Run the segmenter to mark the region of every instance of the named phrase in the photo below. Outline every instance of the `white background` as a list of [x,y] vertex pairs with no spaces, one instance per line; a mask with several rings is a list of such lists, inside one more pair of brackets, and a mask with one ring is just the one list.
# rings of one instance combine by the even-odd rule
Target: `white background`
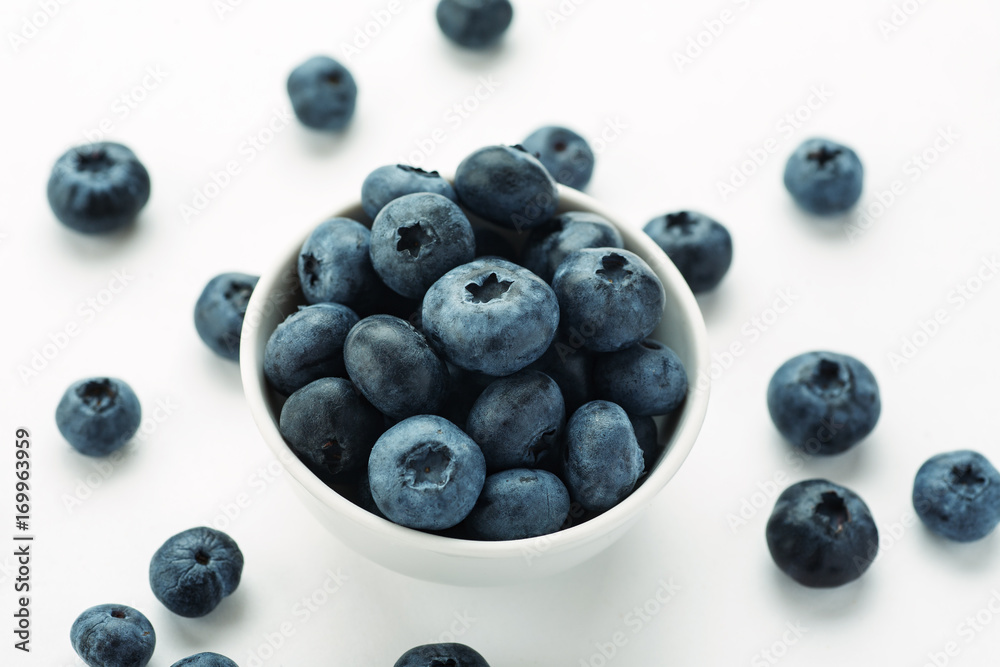
[[[336,56],[389,0],[245,0],[221,16],[212,1],[68,0],[36,31],[38,0],[4,0],[0,16],[4,157],[0,162],[0,266],[4,295],[0,541],[12,535],[13,432],[22,425],[33,430],[33,653],[13,651],[13,547],[0,546],[0,663],[75,665],[68,629],[82,608],[114,600],[147,613],[159,634],[154,667],[206,649],[228,654],[242,665],[390,665],[409,647],[454,635],[482,652],[495,667],[603,665],[600,649],[620,631],[627,641],[610,662],[623,667],[729,665],[831,665],[860,664],[925,665],[933,652],[939,664],[983,665],[1000,651],[1000,620],[987,606],[1000,589],[1000,536],[963,546],[945,544],[911,521],[909,489],[920,462],[940,451],[971,446],[1000,462],[996,423],[1000,280],[987,281],[1000,240],[995,211],[1000,141],[1000,9],[990,1],[908,3],[899,30],[884,32],[894,8],[890,0],[657,2],[565,1],[557,23],[558,0],[521,1],[502,49],[486,54],[461,53],[438,34],[431,0],[401,1],[399,13],[348,62],[361,88],[355,121],[341,137],[323,137],[280,119],[289,111],[283,83],[292,66],[318,52]],[[563,123],[594,139],[610,126],[589,192],[638,227],[657,214],[688,207],[710,213],[731,228],[735,262],[718,292],[700,300],[716,355],[739,342],[741,355],[721,360],[705,428],[689,460],[646,516],[618,545],[586,565],[548,581],[503,589],[457,589],[413,581],[364,562],[323,531],[296,501],[250,421],[236,366],[212,355],[195,334],[191,311],[204,282],[221,271],[264,272],[280,249],[353,198],[369,170],[401,159],[448,171],[480,145],[518,142],[538,125]],[[863,580],[832,592],[803,589],[783,576],[770,561],[762,532],[775,495],[790,482],[819,475],[843,483],[866,498],[882,531],[883,551]],[[763,393],[772,371],[793,353],[824,348],[856,355],[871,366],[882,387],[884,410],[876,432],[854,451],[830,460],[799,461],[778,437],[767,415]],[[47,207],[43,188],[55,158],[109,118],[112,138],[132,146],[152,174],[153,196],[134,230],[111,238],[85,238],[58,225]],[[165,538],[190,526],[224,524],[246,554],[240,589],[204,620],[175,618],[154,599],[146,582],[149,557]],[[125,377],[143,402],[149,433],[109,468],[73,452],[54,429],[53,408],[71,381],[97,374]],[[855,146],[867,169],[860,209],[839,220],[816,220],[796,210],[780,184],[784,159],[799,141],[818,133]],[[717,187],[772,137],[774,153],[728,198]],[[241,172],[194,217],[181,213],[231,160]],[[732,20],[683,67],[674,59],[725,9]],[[890,360],[936,312],[944,322],[904,364]],[[311,611],[301,602],[323,588],[331,573],[341,578],[340,590]],[[32,375],[21,373],[52,339],[65,344]],[[671,579],[680,591],[661,609],[649,600]],[[260,151],[244,143],[270,125],[280,129]],[[495,83],[467,102],[466,119],[449,110],[476,93],[481,77]],[[768,310],[783,291],[794,305],[778,317]],[[128,280],[118,294],[104,293],[117,270]],[[898,194],[880,209],[878,196],[896,181]],[[925,152],[934,162],[921,169],[911,160]],[[225,517],[242,493],[249,506]],[[656,613],[641,619],[633,610],[648,604]],[[439,127],[445,141],[425,143]],[[32,35],[14,45],[9,34]]]

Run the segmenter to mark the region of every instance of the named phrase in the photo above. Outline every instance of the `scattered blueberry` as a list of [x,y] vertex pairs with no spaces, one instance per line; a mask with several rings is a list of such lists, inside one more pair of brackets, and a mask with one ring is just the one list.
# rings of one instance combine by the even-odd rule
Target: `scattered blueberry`
[[307,302],[311,304],[331,302],[344,305],[355,310],[364,309],[367,303],[379,294],[381,283],[371,263],[370,254],[370,230],[354,220],[346,218],[333,218],[322,223],[312,232],[302,247],[298,260],[298,274],[303,293]]
[[264,360],[264,373],[271,386],[284,395],[288,395],[315,380],[325,377],[344,376],[345,372],[343,348],[348,332],[358,321],[358,316],[349,308],[340,304],[322,303],[302,308],[288,317],[274,330],[265,347]]
[[326,56],[315,56],[296,67],[290,74],[287,81],[287,91],[295,114],[305,126],[319,130],[339,131],[346,127],[354,114],[357,95],[357,85],[349,70],[336,60]]
[[344,347],[344,359],[349,376],[364,396],[381,412],[393,419],[400,419],[421,414],[430,414],[438,411],[447,392],[449,377],[446,365],[431,348],[424,336],[406,321],[387,315],[374,315],[360,321],[348,334]]
[[623,240],[617,229],[603,217],[593,213],[574,211],[564,213],[532,231],[522,250],[522,264],[550,284],[561,262],[572,252],[587,248],[623,248]]
[[498,380],[486,387],[473,406],[468,416],[466,431],[481,448],[486,461],[487,470],[491,472],[513,468],[534,468],[547,467],[556,460],[566,415],[563,399],[558,386],[549,376],[534,370],[526,370]]
[[565,258],[557,270],[552,284],[560,306],[563,330],[583,337],[585,347],[598,352],[608,352],[620,350],[636,344],[651,334],[661,318],[665,302],[665,292],[660,280],[644,260],[627,250],[607,248],[590,248],[576,251]]
[[398,524],[419,529],[441,530],[457,525],[469,514],[479,496],[485,482],[485,461],[479,448],[471,438],[446,419],[436,416],[422,415],[409,418],[392,427],[376,442],[369,461],[369,480],[372,495],[379,509],[391,520]]
[[259,277],[241,273],[224,273],[213,278],[207,283],[195,305],[194,314],[194,321],[197,332],[204,343],[217,354],[227,359],[238,361],[242,328],[248,303]]
[[509,27],[513,16],[513,8],[509,0],[440,0],[436,12],[437,21],[443,33],[451,40],[462,47],[474,49],[483,49],[496,43]]
[[309,384],[293,393],[284,404],[281,410],[279,424],[281,435],[304,464],[326,483],[331,484],[353,479],[365,472],[368,459],[374,443],[384,430],[383,416],[361,395],[350,381],[342,378],[323,378]]
[[667,414],[678,408],[687,396],[688,378],[682,362],[673,350],[658,341],[648,338],[630,347],[613,353],[595,355],[594,379],[600,397],[619,405],[633,416],[650,416]]
[[547,284],[528,270],[501,259],[483,258],[451,270],[431,286],[423,301],[422,319],[424,330],[433,345],[452,363],[463,368],[497,376],[514,374],[539,358],[552,343],[559,321],[559,309],[555,294]]
[[182,659],[174,663],[171,667],[238,667],[237,663],[230,659],[217,653],[207,652],[202,652]]
[[89,608],[81,613],[72,624],[69,637],[74,650],[89,667],[143,667],[148,664],[154,651],[156,640],[154,629],[146,617],[140,612],[126,605],[104,604]]
[[959,542],[969,542],[979,540],[991,533],[1000,522],[1000,472],[980,453],[968,450],[961,450],[937,455],[924,462],[916,475],[912,496],[913,505],[919,517],[931,531],[948,539]]
[[733,252],[731,235],[723,225],[703,214],[691,211],[680,211],[655,218],[645,225],[644,230],[660,247],[676,266],[695,295],[712,290],[719,284],[731,265]]
[[62,397],[57,407],[55,416],[57,427],[65,439],[78,451],[89,456],[103,456],[122,448],[137,431],[141,422],[141,406],[134,392],[128,384],[119,379],[103,377],[80,380],[69,387]]
[[452,269],[473,260],[475,256],[475,238],[469,220],[459,206],[445,197],[430,193],[416,193],[398,198],[387,204],[376,217],[372,229],[370,256],[375,270],[389,288],[406,297],[419,299],[436,280]]
[[784,184],[796,203],[805,210],[818,215],[829,215],[846,212],[860,199],[863,182],[863,166],[855,152],[848,147],[826,139],[815,138],[804,141],[789,157],[784,172]]
[[551,218],[557,209],[559,198],[556,182],[538,160],[519,146],[490,146],[478,150],[464,159],[457,168],[454,186],[461,203],[474,214],[502,227],[521,231],[539,226]]
[[583,137],[569,129],[557,126],[546,126],[537,130],[527,137],[522,144],[525,150],[537,157],[558,183],[580,190],[584,189],[591,179],[595,162],[595,156],[588,143]]
[[656,422],[652,417],[629,415],[629,419],[632,425],[637,442],[643,454],[644,471],[647,475],[653,470],[664,448],[659,440]]
[[569,494],[563,482],[555,475],[543,470],[511,469],[487,476],[482,492],[476,505],[463,524],[472,538],[484,540],[514,540],[549,534],[558,531],[568,517],[570,506]]
[[117,143],[99,142],[70,149],[56,161],[48,181],[47,194],[51,209],[60,222],[77,231],[87,233],[104,233],[113,231],[131,224],[149,200],[151,187],[149,174],[143,165],[129,148]]
[[802,585],[817,588],[837,587],[857,579],[868,569],[877,554],[879,539],[877,528],[868,507],[858,495],[846,488],[823,479],[813,479],[797,483],[787,488],[778,498],[766,528],[766,539],[772,557],[779,568]]
[[362,185],[362,206],[366,214],[374,220],[383,207],[391,201],[408,194],[423,193],[434,193],[445,197],[453,202],[457,202],[457,196],[451,184],[436,171],[426,171],[421,168],[400,164],[379,167],[368,175]]
[[772,421],[785,438],[793,445],[811,454],[827,455],[838,454],[854,446],[874,429],[881,410],[879,390],[875,379],[870,370],[860,361],[850,356],[828,352],[809,352],[797,356],[784,363],[773,375],[767,390],[767,402]]
[[239,584],[244,564],[243,555],[235,541],[225,533],[206,527],[197,527],[182,532],[170,538],[156,551],[151,560],[149,572],[150,585],[154,594],[161,603],[174,613],[186,617],[203,617],[216,608],[223,598],[233,593]]
[[565,479],[572,498],[585,509],[600,512],[611,508],[630,494],[643,471],[644,466],[643,457],[627,414],[620,406],[607,401],[597,400],[585,404],[572,415],[567,426],[565,448]]

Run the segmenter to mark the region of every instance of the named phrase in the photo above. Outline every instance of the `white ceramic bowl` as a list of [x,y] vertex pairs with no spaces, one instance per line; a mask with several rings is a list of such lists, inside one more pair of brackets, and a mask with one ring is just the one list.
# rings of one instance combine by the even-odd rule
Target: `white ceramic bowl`
[[[643,258],[661,279],[666,291],[664,317],[652,336],[672,348],[684,363],[690,382],[689,394],[672,428],[659,434],[667,446],[655,468],[626,500],[598,517],[551,535],[513,541],[495,542],[460,540],[416,531],[392,523],[366,511],[324,484],[295,457],[278,432],[281,399],[268,388],[263,371],[264,346],[277,325],[304,301],[298,287],[297,258],[305,238],[299,239],[280,255],[277,264],[260,279],[249,303],[242,335],[240,362],[245,392],[253,417],[264,439],[284,467],[298,496],[314,515],[342,543],[380,565],[415,578],[451,584],[485,586],[518,582],[562,572],[596,555],[620,538],[652,501],[680,467],[695,443],[707,409],[708,391],[699,385],[698,377],[707,377],[708,351],[707,336],[699,308],[683,277],[658,246],[644,233],[627,226],[590,197],[560,185],[560,211],[575,210],[597,212],[617,226],[628,249]],[[366,217],[357,203],[334,214],[364,221]]]

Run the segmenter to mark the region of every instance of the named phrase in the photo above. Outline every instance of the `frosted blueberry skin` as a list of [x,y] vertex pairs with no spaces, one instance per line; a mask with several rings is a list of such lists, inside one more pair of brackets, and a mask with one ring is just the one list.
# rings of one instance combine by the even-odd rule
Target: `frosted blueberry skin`
[[388,315],[374,315],[360,321],[348,334],[344,347],[344,359],[349,377],[368,401],[384,414],[397,421],[415,415],[437,413],[448,391],[449,376],[446,364],[432,349],[424,335],[407,322]]
[[217,653],[207,652],[203,652],[182,659],[174,663],[171,667],[238,667],[237,663],[230,659]]
[[74,650],[89,667],[144,667],[149,663],[155,648],[156,638],[154,629],[146,617],[140,612],[126,605],[102,604],[87,609],[76,618],[70,629],[70,640]]
[[492,472],[513,468],[542,468],[554,465],[558,458],[560,439],[565,423],[565,406],[558,385],[544,373],[532,370],[524,370],[511,376],[497,380],[488,386],[474,403],[467,419],[466,431],[481,448],[486,461],[487,471]]
[[472,49],[484,49],[496,44],[508,28],[513,18],[513,7],[508,0],[440,0],[436,10],[436,19],[443,34],[459,46]]
[[957,542],[972,542],[983,538],[990,534],[1000,522],[1000,472],[980,453],[968,450],[960,450],[937,455],[926,461],[917,472],[912,493],[912,501],[917,514],[928,529],[941,536]]
[[332,131],[338,131],[345,128],[353,116],[355,109],[358,89],[355,81],[349,70],[339,62],[327,56],[316,56],[307,60],[295,68],[288,77],[286,88],[295,114],[302,124],[312,129]]
[[324,378],[315,381],[293,393],[283,405],[279,421],[279,429],[282,436],[299,459],[315,474],[327,484],[356,481],[365,471],[372,447],[384,430],[384,417],[357,390],[351,382],[343,378]]
[[419,168],[401,164],[381,166],[370,173],[363,182],[361,194],[363,210],[373,221],[385,205],[398,198],[409,194],[422,193],[434,193],[445,197],[453,202],[457,202],[457,196],[451,184],[436,171],[429,172]]
[[794,357],[786,362],[776,371],[769,384],[767,392],[767,404],[773,422],[781,433],[793,446],[815,455],[832,455],[844,452],[858,443],[874,429],[881,411],[880,395],[877,383],[871,371],[860,361],[847,355],[828,352],[809,352]]
[[499,377],[510,375],[524,368],[542,356],[553,340],[559,323],[559,305],[551,288],[540,278],[524,268],[507,261],[491,257],[477,260],[456,268],[441,277],[426,293],[422,309],[422,322],[425,333],[432,344],[450,363],[465,369]]
[[147,170],[130,149],[120,144],[109,142],[100,142],[72,148],[61,156],[54,165],[47,186],[47,197],[53,213],[66,226],[79,232],[94,234],[107,233],[124,227],[133,222],[150,197],[151,183]]
[[260,277],[242,273],[225,273],[214,277],[207,283],[195,305],[194,320],[196,330],[203,342],[216,354],[232,361],[238,361],[242,329],[248,302]]
[[433,193],[417,193],[403,196],[388,203],[376,217],[372,227],[370,254],[373,267],[384,283],[398,294],[418,300],[433,283],[450,270],[475,258],[475,238],[470,222],[460,207],[448,198]]
[[556,475],[543,470],[521,469],[511,469],[493,474],[487,477],[478,501],[473,510],[462,524],[469,536],[475,539],[493,541],[522,539],[554,533],[559,530],[566,520],[570,509],[570,497],[565,485]]
[[225,533],[206,527],[197,527],[182,532],[168,539],[154,554],[151,560],[149,572],[150,585],[155,596],[173,613],[186,617],[202,617],[215,609],[222,599],[233,593],[239,584],[244,564],[243,555],[235,541]]
[[586,248],[623,248],[623,240],[617,229],[603,217],[593,213],[573,211],[564,213],[532,231],[522,250],[522,264],[551,285],[555,273],[562,261],[571,253]]
[[792,154],[787,161],[784,173],[784,185],[799,206],[809,212],[819,215],[831,215],[846,212],[859,200],[862,190],[864,169],[856,153],[847,146],[822,138],[812,138],[802,143]]
[[298,259],[297,267],[300,284],[306,300],[309,304],[332,302],[344,305],[355,310],[364,309],[370,301],[378,296],[382,287],[381,282],[371,263],[370,254],[370,230],[354,220],[346,218],[333,218],[322,223],[313,231],[302,246]]
[[522,142],[524,149],[536,156],[555,179],[559,183],[578,190],[583,190],[591,180],[595,163],[595,156],[587,141],[581,136],[568,128],[556,126],[545,126],[535,131]]
[[103,377],[78,380],[66,390],[57,406],[55,416],[56,424],[63,437],[80,453],[90,456],[105,456],[123,447],[136,433],[141,423],[141,407],[137,397],[129,385],[120,379]]
[[679,270],[693,293],[698,294],[712,290],[719,284],[730,268],[733,256],[733,245],[730,233],[722,224],[700,213],[689,211],[680,211],[655,218],[646,224],[644,230],[667,255]]
[[869,567],[877,555],[879,540],[877,528],[868,507],[858,495],[846,488],[823,479],[813,479],[797,483],[787,488],[778,498],[766,528],[766,540],[773,560],[781,570],[802,585],[815,588],[837,587],[858,579]]
[[565,442],[565,481],[573,500],[577,501],[584,509],[601,512],[612,508],[631,493],[644,469],[643,456],[627,414],[620,406],[610,402],[599,400],[585,404],[572,415],[567,426]]
[[533,156],[519,146],[489,146],[476,151],[464,159],[457,169],[454,184],[460,203],[474,214],[501,227],[518,231],[530,230],[543,224],[555,214],[559,199],[556,182],[542,164]]
[[477,652],[466,645],[455,643],[440,643],[419,646],[411,649],[402,655],[395,663],[393,667],[490,667],[484,658]]
[[681,361],[672,349],[653,339],[647,339],[621,351],[596,355],[594,379],[600,398],[616,403],[632,415],[639,416],[665,415],[677,409],[684,401],[688,387],[687,374]]
[[265,347],[264,358],[264,373],[271,386],[279,392],[287,396],[315,380],[325,377],[341,377],[345,375],[343,347],[349,331],[359,320],[357,314],[346,306],[330,303],[322,303],[301,308],[283,321],[271,335]]
[[582,336],[584,347],[597,352],[610,352],[624,349],[641,341],[651,334],[661,319],[665,302],[665,291],[660,280],[644,260],[629,251],[616,248],[591,248],[572,252],[558,267],[552,285],[560,306],[562,329],[568,333]]
[[379,510],[391,521],[412,528],[430,530],[443,530],[457,525],[471,512],[484,485],[486,470],[483,454],[473,440],[456,426],[442,417],[427,415],[420,415],[403,420],[384,433],[375,444],[369,462],[369,483],[372,496]]

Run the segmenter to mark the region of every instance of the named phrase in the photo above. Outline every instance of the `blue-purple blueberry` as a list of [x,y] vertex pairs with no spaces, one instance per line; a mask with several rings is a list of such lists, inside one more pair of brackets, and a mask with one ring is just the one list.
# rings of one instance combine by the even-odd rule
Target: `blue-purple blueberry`
[[475,215],[502,227],[519,231],[529,230],[546,222],[555,214],[559,200],[556,182],[545,168],[536,158],[519,146],[489,146],[476,151],[464,159],[457,169],[454,184],[460,203]]
[[595,156],[586,139],[568,128],[557,126],[545,126],[535,131],[522,142],[523,147],[538,158],[558,183],[580,190],[584,189],[591,180],[595,163]]
[[689,211],[680,211],[655,218],[646,224],[644,230],[667,255],[679,270],[693,293],[698,294],[712,290],[719,284],[730,268],[733,256],[733,245],[730,233],[722,224],[700,213]]
[[971,542],[984,538],[992,532],[1000,522],[1000,472],[980,453],[969,450],[960,450],[936,455],[927,460],[916,473],[912,494],[912,501],[917,514],[928,529],[941,536],[957,542]]
[[242,328],[249,300],[260,276],[238,273],[225,273],[214,277],[207,283],[195,305],[194,320],[196,330],[203,342],[215,353],[229,360],[238,361]]
[[565,485],[557,476],[544,470],[524,469],[510,469],[490,475],[486,479],[479,500],[463,524],[469,535],[475,539],[494,541],[523,539],[553,533],[559,530],[566,520],[570,510],[570,497]]
[[217,607],[222,599],[232,594],[239,585],[244,565],[244,557],[236,542],[227,533],[206,527],[196,527],[177,534],[168,539],[154,554],[150,562],[149,579],[153,593],[169,610],[178,615],[191,618],[205,616]]
[[86,609],[74,621],[70,630],[70,639],[74,650],[89,667],[144,667],[149,663],[155,648],[156,640],[155,631],[145,615],[129,606],[116,604],[103,604]]
[[322,303],[300,308],[279,324],[266,343],[264,355],[264,373],[271,386],[284,395],[290,395],[300,388],[320,378],[344,376],[345,370],[343,347],[348,333],[359,319],[354,311],[343,305],[331,303]]
[[141,423],[141,406],[135,393],[127,383],[117,378],[99,377],[77,381],[65,391],[56,409],[55,417],[57,427],[65,439],[78,451],[89,456],[104,456],[121,448],[135,435]]
[[567,425],[565,443],[565,480],[572,498],[587,510],[602,512],[615,506],[632,492],[644,469],[643,454],[636,439],[629,417],[621,407],[608,401],[599,400],[586,403],[573,414]]

